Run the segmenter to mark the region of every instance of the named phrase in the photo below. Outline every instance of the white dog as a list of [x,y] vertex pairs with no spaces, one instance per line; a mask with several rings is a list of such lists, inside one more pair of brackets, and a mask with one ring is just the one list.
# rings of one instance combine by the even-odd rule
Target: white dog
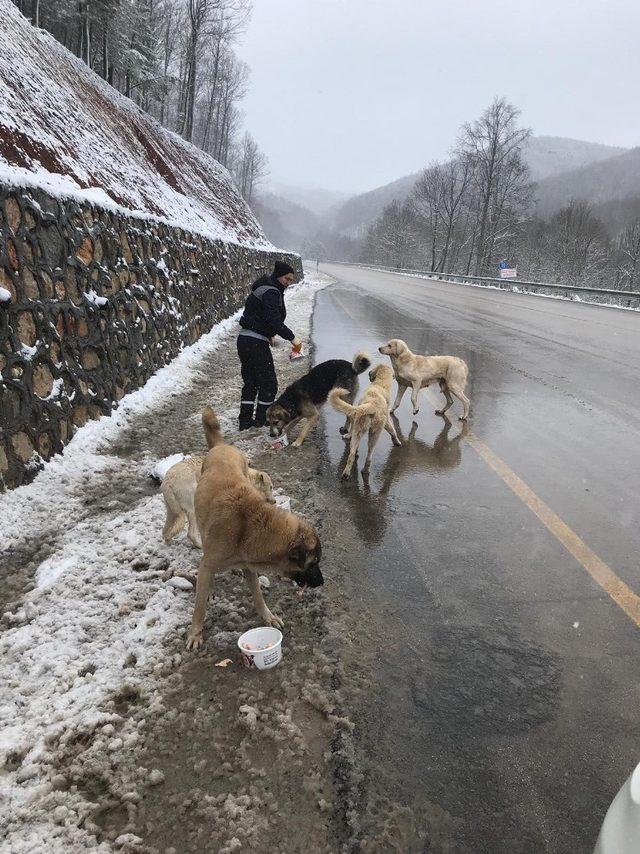
[[[166,518],[163,531],[164,542],[168,543],[183,530],[186,520],[188,523],[188,538],[194,547],[201,549],[202,545],[195,514],[194,497],[197,484],[200,478],[204,456],[193,456],[175,464],[167,472],[162,482],[162,491],[166,508]],[[272,480],[266,472],[249,468],[248,473],[252,485],[261,492],[269,503],[276,503],[272,491]]]
[[441,390],[446,398],[446,405],[435,413],[442,415],[453,405],[452,394],[463,403],[463,414],[459,420],[467,420],[471,403],[464,392],[468,376],[468,366],[464,360],[453,356],[425,356],[414,354],[402,339],[392,339],[385,344],[379,347],[379,353],[390,356],[398,388],[397,397],[390,412],[394,412],[400,405],[402,398],[408,387],[412,387],[411,399],[414,414],[419,413],[418,396],[419,391],[437,380]]

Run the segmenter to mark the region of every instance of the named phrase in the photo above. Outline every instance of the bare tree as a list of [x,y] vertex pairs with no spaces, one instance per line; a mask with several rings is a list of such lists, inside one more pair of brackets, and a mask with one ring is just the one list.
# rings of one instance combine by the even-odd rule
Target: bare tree
[[496,98],[476,121],[464,125],[457,146],[457,156],[469,171],[471,191],[471,206],[474,212],[473,223],[473,236],[468,257],[467,269],[473,267],[476,274],[487,272],[495,249],[496,241],[517,218],[524,207],[530,182],[527,168],[522,158],[521,148],[530,135],[530,130],[517,127],[519,110],[502,98]]
[[402,204],[397,201],[392,201],[384,210],[382,214],[369,230],[362,255],[362,260],[402,269],[412,262],[420,248],[415,215],[411,202]]
[[469,168],[466,162],[455,159],[443,164],[434,164],[424,171],[416,183],[410,201],[428,252],[428,262],[430,270],[441,271],[447,269],[452,248],[457,240],[463,240],[466,227],[465,220],[465,201],[469,185]]
[[619,238],[618,243],[618,269],[620,276],[620,285],[629,290],[633,290],[640,281],[640,220],[636,220],[626,228]]
[[[199,139],[200,146],[208,151],[219,147],[219,128],[216,119],[219,114],[220,100],[231,92],[235,101],[240,99],[245,95],[248,72],[244,63],[238,62],[230,47],[246,27],[250,12],[249,0],[227,0],[218,6],[208,36],[208,43],[203,70],[204,84],[206,95],[202,106]],[[228,78],[234,74],[238,78],[233,85],[229,86]]]
[[552,265],[553,281],[575,285],[581,284],[592,285],[598,284],[611,256],[610,241],[599,219],[593,215],[590,205],[583,201],[573,201],[552,217],[547,227],[546,253]]
[[235,175],[239,190],[249,205],[252,201],[258,184],[268,175],[268,162],[266,157],[260,150],[257,144],[249,132],[245,132],[241,142],[235,167]]
[[181,95],[180,119],[181,123],[179,131],[184,138],[191,142],[193,135],[194,117],[196,98],[198,63],[203,32],[209,23],[214,7],[217,7],[217,0],[186,0],[186,5],[188,32],[186,40],[185,69]]

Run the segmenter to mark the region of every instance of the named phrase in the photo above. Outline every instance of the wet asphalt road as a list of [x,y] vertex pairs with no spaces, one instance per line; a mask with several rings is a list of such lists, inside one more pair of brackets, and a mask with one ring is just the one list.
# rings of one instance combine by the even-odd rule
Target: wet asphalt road
[[[370,684],[354,693],[358,743],[371,795],[408,807],[416,817],[400,850],[486,854],[590,853],[608,803],[640,757],[640,630],[463,438],[459,421],[449,424],[435,414],[433,401],[422,391],[420,414],[414,419],[407,394],[398,415],[405,446],[395,450],[385,433],[378,444],[368,484],[359,474],[340,486],[336,475],[343,450],[337,414],[326,412],[327,440],[332,469],[325,477],[326,490],[341,491],[357,533],[350,584],[354,607],[366,616],[356,634],[352,655],[369,656]],[[362,347],[377,355],[377,346],[390,337],[403,337],[415,352],[463,356],[470,366],[471,431],[492,449],[635,593],[640,593],[638,509],[640,505],[640,317],[637,313],[426,281],[337,265],[322,265],[338,282],[318,295],[314,317],[315,360],[351,355]]]

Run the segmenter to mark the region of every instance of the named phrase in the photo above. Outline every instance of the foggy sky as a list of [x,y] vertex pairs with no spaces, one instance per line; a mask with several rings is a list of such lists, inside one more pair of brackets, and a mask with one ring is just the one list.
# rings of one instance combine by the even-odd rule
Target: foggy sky
[[537,134],[563,136],[631,147],[640,143],[640,2],[634,0],[353,0],[254,0],[253,18],[238,53],[252,68],[250,91],[243,104],[245,123],[269,158],[271,180],[352,192],[365,191],[423,167],[432,159],[446,157],[461,123],[476,117],[495,95],[504,95],[522,109],[522,122]]

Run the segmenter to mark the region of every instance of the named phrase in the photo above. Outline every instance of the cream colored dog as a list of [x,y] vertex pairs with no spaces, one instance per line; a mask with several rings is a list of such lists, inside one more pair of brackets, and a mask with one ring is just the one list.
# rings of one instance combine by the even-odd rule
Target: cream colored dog
[[[161,488],[166,508],[166,518],[163,530],[164,543],[170,543],[183,529],[186,521],[188,525],[187,536],[194,547],[201,549],[202,543],[196,520],[194,501],[195,492],[201,473],[204,456],[194,456],[173,465],[168,471],[163,479]],[[275,503],[272,490],[273,486],[272,479],[266,472],[249,468],[248,473],[250,482],[265,498],[270,503]]]
[[418,413],[418,392],[437,380],[441,390],[446,398],[446,405],[435,413],[442,415],[453,405],[452,394],[463,403],[463,414],[459,420],[467,420],[471,403],[464,392],[468,376],[468,366],[464,360],[453,356],[424,356],[414,354],[402,339],[392,339],[378,348],[380,353],[390,356],[398,388],[397,397],[390,412],[394,412],[399,406],[406,390],[411,386],[412,390],[411,397],[414,415]]
[[368,451],[363,471],[369,470],[373,450],[384,428],[391,435],[393,443],[399,447],[401,443],[389,415],[389,407],[393,377],[392,369],[386,365],[378,364],[369,373],[370,383],[357,405],[350,405],[343,398],[350,393],[346,389],[336,388],[331,391],[328,399],[333,408],[347,416],[348,420],[348,432],[343,435],[344,440],[350,440],[350,452],[341,477],[346,479],[351,473],[362,434],[368,431]]

